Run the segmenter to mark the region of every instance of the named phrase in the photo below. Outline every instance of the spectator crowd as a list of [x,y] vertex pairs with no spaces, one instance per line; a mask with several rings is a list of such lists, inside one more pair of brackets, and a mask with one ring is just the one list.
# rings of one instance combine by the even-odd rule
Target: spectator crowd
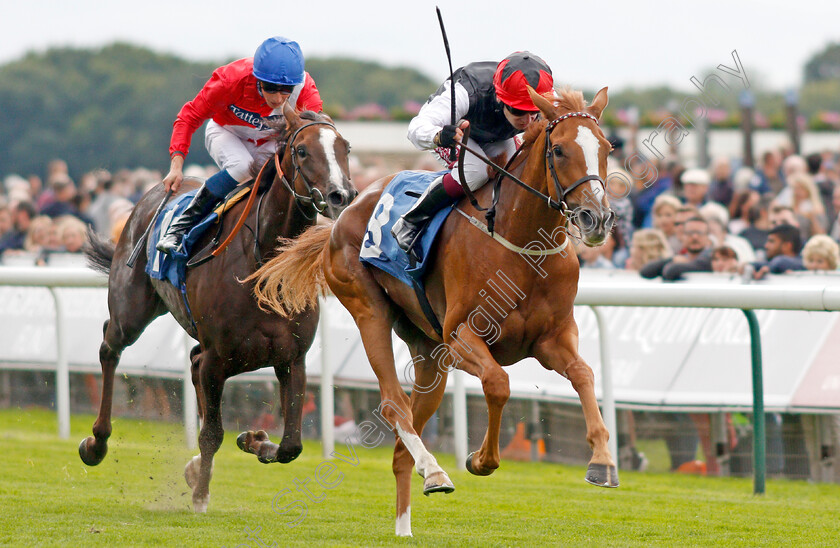
[[[709,168],[686,168],[677,158],[653,159],[656,177],[650,178],[652,168],[625,161],[624,142],[612,136],[614,150],[610,158],[608,180],[630,181],[630,192],[612,192],[611,202],[619,218],[607,244],[597,249],[577,248],[583,268],[615,268],[636,271],[643,277],[675,281],[690,272],[721,272],[759,279],[768,274],[782,274],[798,270],[835,271],[840,260],[840,152],[827,151],[801,156],[785,146],[762,153],[755,168],[734,165],[730,158],[716,157]],[[628,158],[639,157],[630,149]]]

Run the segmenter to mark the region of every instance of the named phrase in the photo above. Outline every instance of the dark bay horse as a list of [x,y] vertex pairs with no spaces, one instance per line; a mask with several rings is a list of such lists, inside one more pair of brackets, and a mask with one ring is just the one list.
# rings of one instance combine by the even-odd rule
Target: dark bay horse
[[[572,246],[564,247],[577,232],[587,246],[602,244],[616,219],[607,200],[605,184],[607,157],[611,149],[597,122],[608,102],[606,87],[587,106],[581,93],[563,90],[557,98],[531,94],[544,119],[533,123],[525,133],[523,147],[511,169],[530,189],[505,181],[501,188],[495,231],[518,251],[494,242],[474,225],[479,212],[463,199],[443,225],[425,281],[429,302],[443,328],[440,336],[422,311],[413,289],[382,271],[360,263],[359,254],[369,221],[382,191],[393,175],[367,188],[332,226],[316,226],[282,248],[282,252],[256,273],[258,298],[279,312],[299,313],[316,305],[317,293],[328,287],[355,318],[368,358],[379,381],[382,401],[396,404],[382,411],[398,436],[392,464],[397,483],[396,534],[410,536],[410,484],[412,460],[424,481],[424,494],[453,491],[452,482],[418,437],[443,398],[447,372],[456,367],[481,379],[490,420],[481,448],[469,456],[466,468],[475,475],[489,475],[500,465],[499,433],[502,410],[510,395],[508,374],[501,368],[530,356],[570,380],[580,398],[587,427],[586,437],[593,451],[585,479],[592,484],[617,487],[617,470],[607,445],[609,435],[596,402],[593,372],[578,353],[578,331],[573,312],[580,267]],[[410,400],[403,391],[395,366],[390,334],[392,328],[409,345],[413,358],[415,378]],[[482,204],[490,202],[490,183],[475,194]],[[532,189],[553,201],[535,198]]]
[[[289,462],[301,454],[301,425],[305,388],[305,355],[313,340],[318,320],[318,307],[282,317],[258,308],[250,284],[240,283],[258,268],[259,257],[273,256],[278,237],[294,237],[315,224],[317,209],[334,218],[350,203],[357,193],[350,183],[348,161],[349,144],[342,138],[328,117],[311,112],[297,113],[288,103],[284,111],[285,127],[279,127],[285,146],[279,140],[277,157],[267,161],[260,179],[271,181],[271,186],[252,209],[243,228],[227,248],[215,259],[187,270],[186,289],[194,326],[179,290],[168,282],[151,279],[144,271],[147,255],[143,252],[132,269],[125,263],[165,194],[161,185],[149,191],[136,206],[116,247],[92,236],[87,253],[92,266],[109,274],[108,300],[110,319],[105,322],[100,354],[103,377],[102,401],[92,436],[83,440],[78,450],[86,465],[97,465],[105,457],[110,430],[114,374],[123,350],[133,344],[152,320],[168,311],[199,344],[191,351],[192,381],[196,390],[202,425],[199,437],[200,454],[187,463],[184,475],[191,489],[194,511],[206,512],[214,456],[224,439],[220,408],[224,382],[235,375],[272,365],[279,382],[285,433],[279,446],[268,442],[263,431],[243,433],[236,442],[242,449],[256,454],[262,462]],[[227,212],[221,238],[227,237],[245,205],[244,199]],[[195,248],[203,250],[217,230],[211,227]],[[198,181],[185,180],[182,192],[195,187]],[[252,446],[254,438],[264,441],[257,452]]]

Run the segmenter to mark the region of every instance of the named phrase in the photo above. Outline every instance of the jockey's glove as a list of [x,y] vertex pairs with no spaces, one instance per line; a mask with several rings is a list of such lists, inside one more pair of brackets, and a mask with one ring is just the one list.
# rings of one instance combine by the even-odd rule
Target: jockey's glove
[[452,147],[457,144],[454,138],[456,134],[457,126],[451,124],[449,125],[445,125],[435,136],[433,140],[436,145],[440,147]]

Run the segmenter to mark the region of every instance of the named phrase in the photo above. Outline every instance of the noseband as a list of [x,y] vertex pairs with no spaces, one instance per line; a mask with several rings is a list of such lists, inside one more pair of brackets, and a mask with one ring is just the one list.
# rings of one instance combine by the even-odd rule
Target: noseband
[[[280,180],[289,192],[294,196],[296,204],[303,215],[308,219],[313,219],[318,213],[322,213],[327,207],[327,203],[321,191],[317,188],[313,186],[303,173],[298,162],[297,152],[294,146],[294,142],[301,131],[311,126],[318,125],[325,125],[338,132],[333,124],[325,121],[313,121],[302,126],[295,131],[289,140],[287,145],[290,149],[291,159],[294,170],[294,175],[291,182],[287,180],[280,166],[279,155],[275,154],[275,163]],[[295,183],[299,176],[303,184],[306,189],[307,195],[299,194],[295,191]],[[316,211],[312,215],[304,208],[310,206]]]
[[[592,120],[599,126],[598,119],[589,113],[583,112],[572,112],[561,116],[548,123],[545,130],[545,155],[558,197],[558,202],[554,202],[549,198],[548,204],[555,209],[569,209],[565,200],[567,195],[572,192],[585,182],[594,180],[600,182],[606,192],[606,187],[605,183],[599,175],[589,175],[582,177],[569,186],[564,189],[561,185],[558,178],[554,162],[551,157],[552,153],[550,139],[550,135],[555,126],[562,121],[571,118],[587,118]],[[559,206],[555,208],[555,203]]]

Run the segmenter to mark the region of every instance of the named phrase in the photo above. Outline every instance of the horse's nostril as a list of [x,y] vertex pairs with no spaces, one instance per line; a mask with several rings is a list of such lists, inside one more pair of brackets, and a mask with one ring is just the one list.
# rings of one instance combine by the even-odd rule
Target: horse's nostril
[[333,191],[328,194],[327,199],[329,204],[334,207],[339,207],[347,204],[347,202],[345,193],[340,191]]
[[584,230],[587,231],[591,230],[596,225],[595,219],[593,215],[590,211],[586,210],[580,210],[577,215],[577,219],[579,227]]

